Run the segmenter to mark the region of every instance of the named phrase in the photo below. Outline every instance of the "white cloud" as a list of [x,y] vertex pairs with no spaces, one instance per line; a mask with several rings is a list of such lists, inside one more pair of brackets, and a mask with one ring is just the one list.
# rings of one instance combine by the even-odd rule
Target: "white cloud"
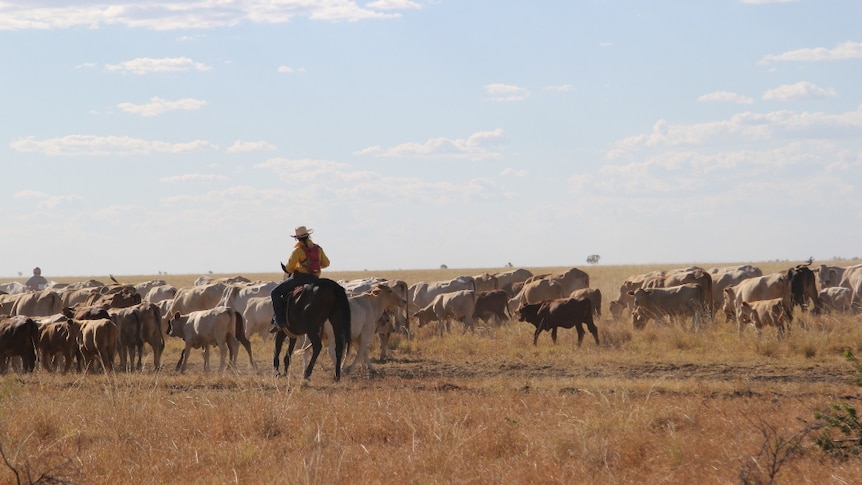
[[763,100],[786,100],[805,99],[829,97],[833,97],[837,94],[834,89],[827,89],[821,88],[810,82],[799,82],[794,84],[783,85],[773,89],[768,90],[763,96]]
[[178,57],[174,58],[137,58],[117,64],[109,65],[105,66],[108,71],[127,72],[140,75],[158,72],[181,72],[194,70],[199,71],[207,71],[212,68],[203,63],[196,62],[189,58],[185,57]]
[[635,151],[647,149],[665,149],[671,147],[715,147],[767,142],[782,139],[800,139],[807,136],[813,139],[842,139],[862,136],[862,105],[855,111],[835,114],[782,111],[763,113],[744,112],[733,115],[731,119],[686,125],[671,124],[664,120],[660,120],[654,124],[652,132],[628,137],[617,142],[607,155],[609,159],[629,156]]
[[421,9],[421,4],[408,0],[376,0],[366,4],[366,7],[381,10],[393,10],[416,9]]
[[237,140],[234,144],[227,148],[227,152],[233,153],[257,151],[268,151],[275,150],[277,147],[265,141],[247,141]]
[[169,184],[184,183],[209,183],[224,182],[230,180],[226,176],[218,174],[182,174],[184,175],[169,176],[160,178],[160,182]]
[[290,74],[295,72],[294,69],[288,66],[279,66],[277,70],[278,73],[283,73]]
[[60,4],[53,0],[8,0],[3,3],[3,13],[0,17],[0,30],[41,30],[83,27],[92,29],[116,25],[157,30],[204,29],[232,27],[245,23],[279,24],[288,22],[297,17],[304,17],[315,20],[353,22],[372,19],[388,19],[401,17],[399,13],[386,13],[377,10],[416,9],[419,5],[405,0],[393,0],[373,2],[376,6],[369,5],[361,6],[354,0],[339,0],[320,2],[304,0],[280,0],[276,2],[250,1],[211,1],[181,0],[170,2],[147,0],[139,0],[135,3],[106,3],[93,0],[83,0],[74,5]]
[[717,91],[700,96],[696,101],[703,102],[727,102],[741,104],[750,104],[754,101],[752,98],[731,92],[723,91]]
[[495,83],[484,86],[486,93],[489,97],[488,100],[496,102],[501,102],[520,101],[525,99],[531,95],[528,89],[513,85]]
[[421,143],[409,142],[385,149],[376,146],[366,148],[356,152],[356,154],[372,154],[385,157],[426,158],[436,157],[445,158],[480,160],[489,159],[499,159],[502,155],[493,148],[505,143],[506,139],[502,129],[477,132],[464,139],[434,138]]
[[160,141],[153,141],[123,136],[68,135],[64,137],[38,140],[33,137],[24,137],[10,143],[10,147],[16,151],[23,153],[37,153],[50,156],[105,156],[128,155],[148,155],[154,153],[185,153],[218,149],[218,146],[204,140],[198,140],[182,143],[172,143]]
[[567,92],[571,91],[572,87],[571,85],[567,84],[562,85],[546,86],[544,89],[548,91],[561,92]]
[[43,199],[49,197],[49,195],[45,193],[31,190],[22,190],[17,192],[13,196],[14,198],[25,199]]
[[823,48],[808,48],[793,50],[778,54],[773,54],[767,55],[760,60],[758,64],[767,64],[771,62],[793,61],[800,62],[827,61],[838,60],[855,59],[862,58],[862,42],[850,42],[848,41],[831,49]]
[[116,106],[121,110],[130,113],[148,117],[160,115],[168,112],[180,110],[197,110],[208,104],[206,101],[190,98],[185,98],[174,101],[167,100],[157,97],[153,97],[148,104],[121,103]]

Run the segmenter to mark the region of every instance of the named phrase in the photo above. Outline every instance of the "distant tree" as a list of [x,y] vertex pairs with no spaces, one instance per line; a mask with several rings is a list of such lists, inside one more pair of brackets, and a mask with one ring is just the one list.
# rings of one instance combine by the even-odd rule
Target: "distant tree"
[[600,259],[600,255],[596,254],[591,254],[593,255],[589,255],[586,259],[587,264],[594,264],[592,265],[598,264]]
[[510,262],[508,262],[506,266],[506,267],[511,268],[513,267],[512,263]]
[[448,266],[445,264],[441,264],[440,267],[440,269],[448,269]]

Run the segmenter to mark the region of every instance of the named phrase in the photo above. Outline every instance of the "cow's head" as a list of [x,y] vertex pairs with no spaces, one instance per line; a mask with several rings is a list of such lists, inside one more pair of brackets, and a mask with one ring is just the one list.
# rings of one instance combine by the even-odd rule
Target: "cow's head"
[[618,300],[611,300],[609,303],[609,309],[611,313],[614,318],[619,318],[622,314],[623,310],[626,306],[625,304]]
[[419,327],[421,327],[432,321],[436,320],[436,315],[431,306],[430,305],[414,313],[412,317],[416,319]]
[[635,307],[635,308],[632,312],[632,320],[633,328],[637,330],[642,330],[646,325],[649,319],[648,316],[644,313],[643,309],[639,307]]
[[639,306],[642,302],[650,297],[653,293],[652,289],[639,288],[639,289],[632,291],[627,292],[634,297],[634,302],[635,306]]
[[167,334],[175,337],[184,338],[183,330],[185,326],[188,321],[188,316],[182,316],[179,312],[175,312],[168,320],[167,325]]

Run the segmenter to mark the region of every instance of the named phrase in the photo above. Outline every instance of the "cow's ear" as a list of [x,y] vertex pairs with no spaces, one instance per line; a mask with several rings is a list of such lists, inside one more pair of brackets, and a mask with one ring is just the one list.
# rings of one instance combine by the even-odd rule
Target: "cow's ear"
[[744,301],[742,303],[742,307],[749,308],[750,308],[750,304],[748,302]]
[[178,319],[180,316],[180,312],[176,311],[178,312],[175,312],[172,318],[171,317],[172,321],[174,319]]

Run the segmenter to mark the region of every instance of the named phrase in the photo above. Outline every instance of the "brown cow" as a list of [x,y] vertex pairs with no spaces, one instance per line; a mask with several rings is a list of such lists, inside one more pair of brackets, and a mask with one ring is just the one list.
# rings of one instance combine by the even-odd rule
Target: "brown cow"
[[492,290],[488,291],[481,291],[476,294],[476,300],[473,319],[481,319],[487,322],[493,319],[495,324],[499,325],[502,322],[511,318],[508,312],[508,294],[503,290]]
[[174,313],[170,316],[168,326],[168,335],[184,339],[185,345],[176,367],[177,372],[185,372],[190,351],[194,348],[203,348],[204,371],[209,371],[209,349],[212,344],[220,349],[220,364],[219,371],[223,371],[227,363],[226,359],[229,350],[229,362],[231,367],[235,367],[237,350],[237,318],[242,316],[233,309],[226,307],[217,307],[210,309],[191,312],[187,314]]
[[571,298],[585,298],[590,300],[592,304],[595,317],[600,319],[601,317],[602,295],[600,289],[590,288],[585,288],[583,289],[575,290],[570,293],[568,297]]
[[537,345],[538,335],[544,330],[550,331],[553,342],[557,344],[557,328],[575,328],[578,334],[578,346],[580,346],[585,335],[583,324],[586,323],[588,329],[593,336],[597,345],[599,344],[598,332],[593,320],[593,313],[592,304],[589,299],[566,298],[543,301],[539,303],[522,305],[517,311],[520,321],[525,321],[532,324],[536,327],[533,345]]
[[109,319],[99,319],[95,320],[85,320],[81,322],[81,338],[80,347],[82,355],[84,359],[84,367],[89,371],[95,371],[94,363],[98,361],[101,365],[104,371],[112,371],[119,337],[119,329],[115,323]]
[[38,344],[38,348],[44,369],[49,372],[55,372],[55,359],[59,353],[65,358],[63,373],[67,373],[71,367],[73,356],[77,365],[77,371],[81,372],[83,359],[78,342],[81,337],[81,323],[67,317],[62,320],[49,323],[40,324],[40,334]]
[[787,271],[746,279],[738,284],[725,288],[725,312],[734,310],[738,328],[744,323],[741,317],[742,302],[750,302],[777,298],[781,298],[784,303],[788,321],[792,321],[791,279],[792,271]]
[[36,344],[39,334],[38,324],[33,319],[23,315],[0,318],[0,374],[5,374],[8,369],[9,357],[20,356],[23,362],[23,371],[32,373],[36,364]]
[[[137,307],[129,307],[110,312],[111,320],[115,322],[119,330],[118,350],[120,366],[121,371],[129,372],[134,369],[139,371],[142,370],[142,360],[143,346],[141,314]],[[137,363],[135,366],[135,357],[137,353]]]

